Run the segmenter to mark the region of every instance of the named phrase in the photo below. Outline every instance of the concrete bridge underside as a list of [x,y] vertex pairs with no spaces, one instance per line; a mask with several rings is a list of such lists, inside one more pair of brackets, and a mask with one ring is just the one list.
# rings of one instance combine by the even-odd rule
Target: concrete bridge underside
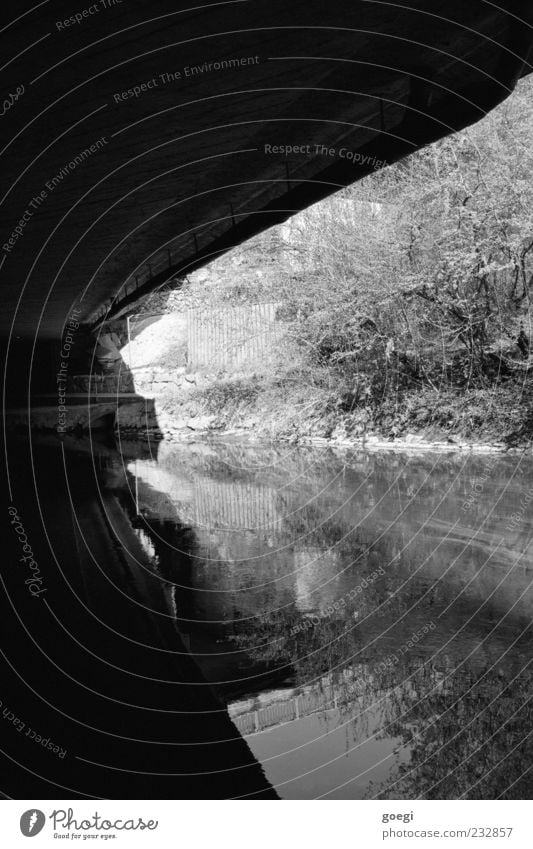
[[[332,192],[363,177],[381,162],[391,163],[432,141],[476,121],[510,93],[519,78],[530,71],[533,13],[530,0],[508,0],[503,5],[479,0],[330,0],[256,0],[177,4],[168,0],[98,0],[77,22],[70,0],[3,9],[3,92],[9,102],[2,118],[1,229],[2,337],[57,348],[70,310],[77,307],[81,323],[94,328],[107,315],[122,315],[139,297],[169,279],[195,267]],[[287,156],[279,146],[301,147]]]

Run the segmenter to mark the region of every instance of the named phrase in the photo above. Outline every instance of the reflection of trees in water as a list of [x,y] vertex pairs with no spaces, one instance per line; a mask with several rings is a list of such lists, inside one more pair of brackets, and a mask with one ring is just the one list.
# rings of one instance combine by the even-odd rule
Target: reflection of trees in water
[[533,744],[530,736],[532,715],[531,696],[532,675],[529,670],[517,676],[520,666],[516,663],[514,671],[464,668],[457,671],[447,682],[443,673],[433,668],[421,667],[409,683],[394,688],[388,711],[389,717],[381,732],[385,735],[401,738],[410,751],[410,762],[397,765],[391,778],[378,788],[371,788],[368,795],[380,798],[475,799],[530,799]]

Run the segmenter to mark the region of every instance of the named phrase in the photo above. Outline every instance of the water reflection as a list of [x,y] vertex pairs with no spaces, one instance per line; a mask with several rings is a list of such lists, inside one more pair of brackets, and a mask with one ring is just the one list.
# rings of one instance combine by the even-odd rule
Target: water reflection
[[358,454],[338,456],[331,451],[258,448],[199,444],[183,446],[162,444],[157,460],[149,457],[107,467],[107,474],[164,589],[165,603],[183,640],[228,707],[229,713],[280,795],[287,798],[529,798],[531,783],[530,629],[532,602],[531,515],[522,509],[533,464],[517,457],[410,456]]

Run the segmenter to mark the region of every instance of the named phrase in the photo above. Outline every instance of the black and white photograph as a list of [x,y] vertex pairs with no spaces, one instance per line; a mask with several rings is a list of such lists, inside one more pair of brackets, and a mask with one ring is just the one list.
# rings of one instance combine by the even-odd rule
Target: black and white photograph
[[[533,796],[533,309],[533,2],[527,0],[252,0],[23,0],[0,11],[0,313],[2,349],[2,642],[0,650],[0,827],[8,847],[62,840],[123,840],[122,846],[172,846],[181,838],[202,845],[236,846],[305,843],[310,849],[344,836],[355,846],[430,844],[530,846],[526,804]],[[300,805],[230,808],[225,801],[283,801]],[[318,801],[339,801],[337,817]]]

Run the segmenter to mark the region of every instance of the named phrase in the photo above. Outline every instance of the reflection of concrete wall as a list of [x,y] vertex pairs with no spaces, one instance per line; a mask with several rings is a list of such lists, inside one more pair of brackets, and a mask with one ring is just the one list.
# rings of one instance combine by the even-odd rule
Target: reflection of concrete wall
[[[281,520],[277,508],[277,492],[272,488],[241,481],[231,482],[222,482],[205,477],[193,479],[191,474],[178,474],[174,471],[169,471],[152,461],[146,460],[134,460],[128,466],[128,470],[151,488],[155,497],[159,493],[164,493],[176,507],[176,515],[172,517],[185,524],[197,525],[204,528],[230,530],[257,530],[267,535],[279,529]],[[143,497],[152,500],[152,494],[145,491]]]
[[[506,532],[508,517],[519,505],[523,487],[517,482],[513,491],[507,488],[505,504],[483,525],[496,496],[488,486],[470,511],[461,508],[485,461],[471,461],[446,499],[441,496],[457,467],[448,460],[430,475],[430,464],[401,458],[373,459],[370,467],[346,468],[342,477],[335,476],[340,467],[333,459],[310,465],[310,454],[295,452],[292,458],[283,456],[276,467],[269,452],[251,448],[247,459],[232,448],[208,446],[185,448],[161,446],[162,464],[138,461],[138,474],[152,489],[151,499],[159,489],[175,504],[176,519],[192,526],[198,544],[191,583],[194,603],[204,618],[221,619],[279,609],[284,603],[303,614],[326,608],[346,595],[373,571],[383,566],[388,576],[355,596],[352,607],[362,615],[387,602],[387,594],[407,582],[399,597],[393,596],[391,605],[412,604],[420,595],[432,604],[446,606],[455,600],[453,610],[463,615],[485,601],[484,612],[498,614],[512,610],[511,618],[530,615],[533,589],[526,591],[532,575],[529,548],[532,532],[531,518],[524,513],[520,526]],[[291,486],[281,485],[290,473]],[[506,481],[512,466],[504,468]],[[333,479],[335,487],[324,489]],[[515,559],[524,553],[513,570]]]

